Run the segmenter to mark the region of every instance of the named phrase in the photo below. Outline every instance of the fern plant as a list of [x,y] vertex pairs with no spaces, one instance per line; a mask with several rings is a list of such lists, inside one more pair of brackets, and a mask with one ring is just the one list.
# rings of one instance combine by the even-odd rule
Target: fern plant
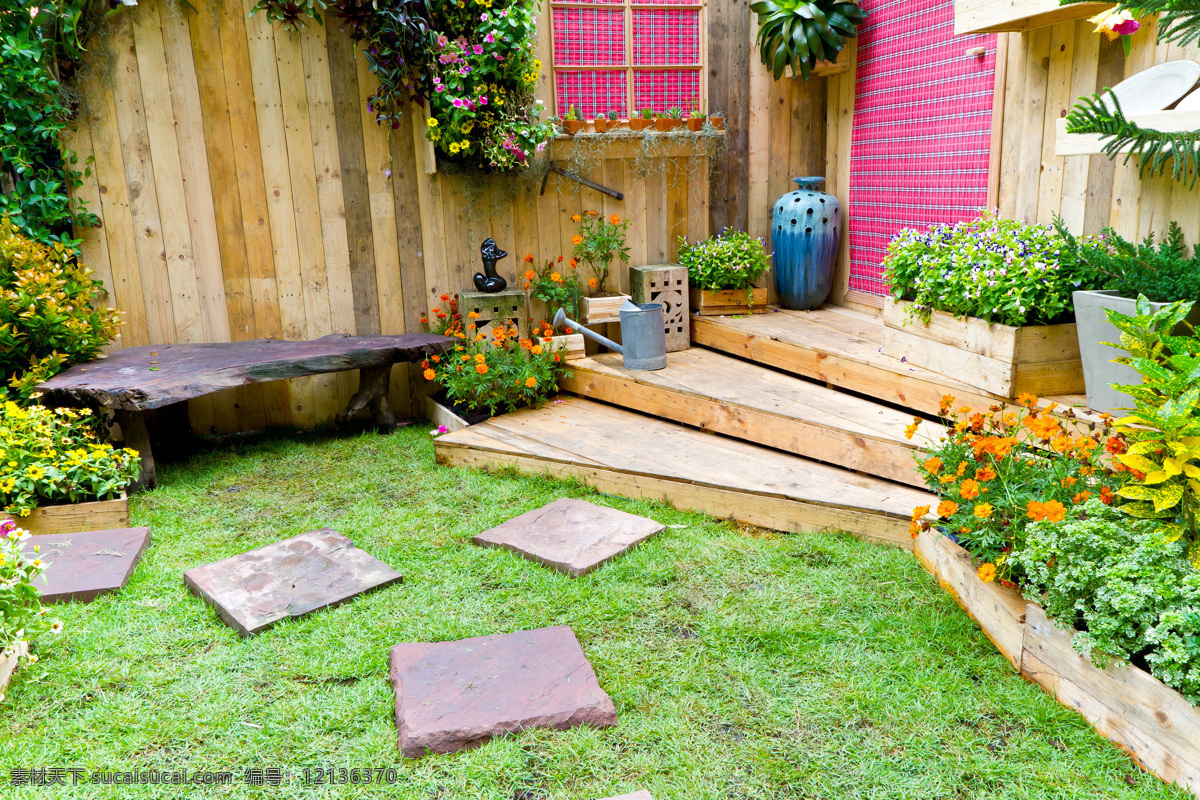
[[1123,163],[1136,156],[1139,167],[1139,177],[1144,177],[1148,170],[1153,177],[1167,172],[1167,161],[1171,162],[1170,176],[1193,189],[1200,174],[1200,131],[1169,132],[1140,126],[1126,117],[1115,94],[1107,91],[1080,98],[1066,118],[1067,133],[1101,134],[1103,143],[1102,152],[1112,160],[1123,151],[1128,151]]
[[1123,238],[1111,228],[1106,228],[1100,237],[1076,238],[1068,231],[1062,218],[1056,215],[1054,225],[1064,243],[1059,255],[1060,265],[1073,270],[1080,266],[1105,277],[1104,288],[1116,291],[1123,297],[1134,298],[1145,296],[1150,302],[1165,303],[1200,299],[1200,251],[1189,256],[1181,227],[1172,220],[1160,243],[1156,246],[1153,232],[1137,245]]
[[864,12],[856,3],[825,0],[761,0],[751,5],[751,9],[757,14],[759,27],[757,42],[763,64],[770,67],[776,80],[781,78],[788,66],[805,80],[810,79],[813,68],[821,61],[835,61],[848,39],[854,37],[864,18]]

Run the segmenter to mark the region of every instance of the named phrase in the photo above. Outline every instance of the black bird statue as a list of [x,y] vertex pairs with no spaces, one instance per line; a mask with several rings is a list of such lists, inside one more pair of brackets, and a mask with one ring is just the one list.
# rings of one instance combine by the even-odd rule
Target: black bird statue
[[496,293],[504,290],[507,285],[507,281],[496,273],[496,262],[507,256],[506,252],[496,246],[494,239],[489,238],[481,245],[481,253],[485,272],[474,274],[474,284],[479,291],[487,293]]

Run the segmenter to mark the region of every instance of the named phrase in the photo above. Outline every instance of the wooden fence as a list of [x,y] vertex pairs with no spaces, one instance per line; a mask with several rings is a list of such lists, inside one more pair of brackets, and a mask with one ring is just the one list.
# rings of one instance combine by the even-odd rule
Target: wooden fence
[[[742,2],[719,0],[708,7],[709,108],[727,112],[727,148],[710,162],[705,151],[678,144],[648,163],[636,144],[625,140],[588,159],[584,177],[626,192],[621,203],[552,174],[547,182],[518,178],[475,178],[427,170],[420,118],[389,132],[375,123],[366,101],[376,86],[363,57],[336,24],[306,26],[299,34],[273,28],[262,15],[248,16],[253,0],[210,0],[188,6],[166,0],[146,0],[113,16],[110,28],[94,41],[79,87],[84,106],[70,143],[83,158],[94,158],[91,174],[79,192],[104,225],[84,232],[83,256],[111,290],[109,302],[127,313],[120,346],[259,338],[306,339],[333,333],[397,333],[419,329],[419,317],[443,294],[469,289],[481,239],[492,236],[511,253],[506,272],[514,274],[524,253],[547,259],[570,250],[571,215],[588,208],[629,218],[633,265],[673,259],[679,235],[697,238],[728,225],[768,233],[770,205],[794,174],[819,173],[824,159],[824,83],[773,82],[758,69],[751,92],[751,14]],[[277,424],[310,425],[330,417],[356,388],[356,375],[312,377],[218,395],[189,405],[195,430],[225,432]],[[398,368],[391,397],[400,414],[409,411],[409,377]],[[573,142],[554,142],[551,157],[571,161]],[[550,64],[548,37],[541,37],[542,63]],[[542,100],[552,106],[543,80]],[[626,288],[627,270],[616,278]]]

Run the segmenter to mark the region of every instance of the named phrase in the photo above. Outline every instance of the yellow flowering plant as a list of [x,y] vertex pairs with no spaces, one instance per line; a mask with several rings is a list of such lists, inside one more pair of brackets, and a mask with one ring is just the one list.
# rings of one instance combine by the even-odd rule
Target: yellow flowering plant
[[[18,528],[12,519],[2,519],[0,523],[0,657],[12,655],[21,642],[30,642],[42,633],[49,631],[57,634],[63,629],[60,621],[48,619],[48,610],[41,605],[39,592],[34,583],[48,565],[41,559],[38,546],[28,547],[29,533]],[[37,657],[33,655],[24,655],[25,663],[35,663]],[[0,702],[4,701],[4,694],[0,691]]]
[[451,402],[469,414],[486,412],[493,415],[501,410],[510,411],[526,406],[541,406],[556,391],[559,377],[565,373],[563,353],[552,350],[550,339],[553,330],[547,325],[535,330],[530,339],[521,338],[516,328],[510,325],[496,324],[488,332],[478,331],[470,311],[465,330],[448,334],[460,338],[460,344],[443,354],[428,356],[421,364],[425,379],[441,384]]
[[[939,406],[946,434],[917,455],[917,469],[939,500],[934,507],[921,506],[915,509],[909,531],[914,537],[934,524],[927,517],[931,509],[938,519],[937,527],[951,536],[982,564],[979,575],[986,582],[997,579],[1010,586],[1020,577],[1013,574],[1008,560],[1010,551],[1020,546],[1026,526],[1037,521],[1057,522],[1077,517],[1083,504],[1092,498],[1111,506],[1130,472],[1104,455],[1124,452],[1124,436],[1113,432],[1113,421],[1107,417],[1094,424],[1083,423],[1068,408],[1061,418],[1053,414],[1057,404],[1039,405],[1037,397],[1022,394],[1016,407],[997,405],[983,411],[954,406],[955,398],[946,394]],[[918,430],[922,419],[916,418],[906,432],[910,440]]]
[[35,404],[22,408],[12,401],[6,401],[0,424],[0,497],[4,513],[27,517],[38,506],[115,498],[140,475],[140,459],[136,450],[116,449],[101,440],[99,420],[90,412],[67,408],[48,408]]
[[73,364],[93,359],[118,333],[122,313],[98,303],[106,294],[101,284],[91,277],[91,271],[78,261],[74,250],[59,243],[47,246],[24,235],[8,217],[0,218],[0,397],[10,388],[19,399],[26,400],[40,383]]

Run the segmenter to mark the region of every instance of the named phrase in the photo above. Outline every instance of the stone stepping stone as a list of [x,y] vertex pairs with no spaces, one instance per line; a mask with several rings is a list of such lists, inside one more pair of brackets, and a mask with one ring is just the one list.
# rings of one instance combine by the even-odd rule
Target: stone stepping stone
[[618,796],[613,796],[603,800],[653,800],[652,795],[646,790],[639,790],[632,793],[625,794]]
[[644,540],[662,531],[665,526],[653,520],[573,498],[563,498],[514,518],[473,538],[474,544],[505,548],[573,577],[582,576],[626,552]]
[[128,582],[142,554],[151,541],[150,528],[139,527],[72,533],[36,535],[29,538],[22,547],[23,555],[30,557],[38,546],[37,557],[48,563],[46,569],[34,585],[41,594],[41,600],[46,603],[68,602],[89,603],[101,595],[118,590]]
[[341,603],[365,592],[401,581],[402,575],[357,547],[346,537],[329,528],[321,528],[236,556],[186,571],[183,579],[191,591],[212,605],[223,620],[243,636],[257,634],[283,619],[294,618]]
[[430,753],[450,753],[481,744],[492,737],[532,728],[566,729],[582,725],[608,727],[616,724],[615,708],[609,696],[601,689],[594,672],[571,628],[566,625],[438,643],[407,643],[394,646],[390,653],[390,673],[396,699],[395,710],[399,748],[404,757],[417,758]]

